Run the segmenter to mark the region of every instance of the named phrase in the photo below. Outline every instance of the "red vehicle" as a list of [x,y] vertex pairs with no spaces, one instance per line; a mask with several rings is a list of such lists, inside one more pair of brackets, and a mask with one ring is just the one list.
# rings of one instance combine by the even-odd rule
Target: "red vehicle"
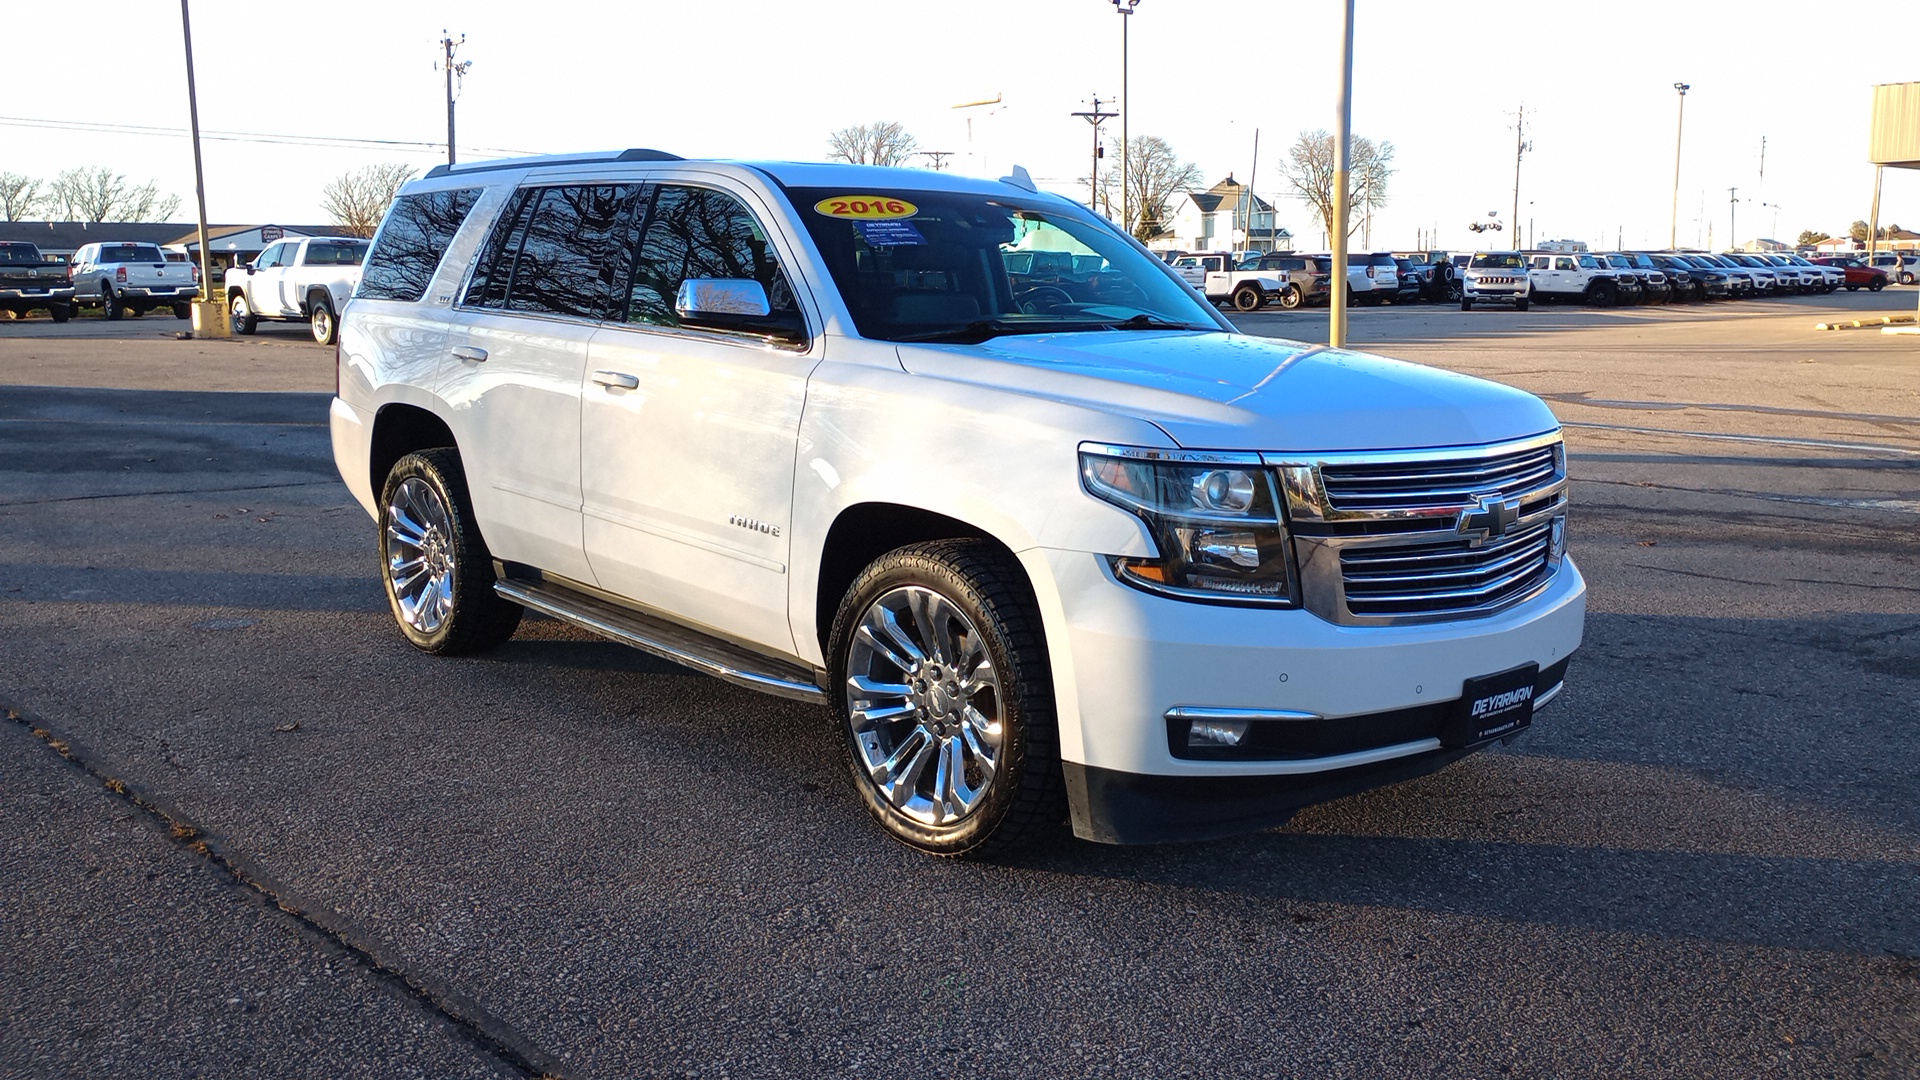
[[1889,282],[1889,276],[1885,271],[1865,265],[1856,259],[1838,256],[1829,256],[1812,259],[1816,263],[1844,268],[1846,274],[1844,284],[1847,291],[1856,291],[1864,285],[1871,291],[1881,291]]

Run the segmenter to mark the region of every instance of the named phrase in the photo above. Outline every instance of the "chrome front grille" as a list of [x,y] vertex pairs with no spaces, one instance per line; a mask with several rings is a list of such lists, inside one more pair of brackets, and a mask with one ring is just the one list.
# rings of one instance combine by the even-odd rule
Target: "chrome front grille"
[[1548,445],[1483,459],[1455,460],[1326,463],[1320,469],[1329,507],[1334,510],[1418,510],[1438,507],[1456,510],[1473,502],[1476,495],[1486,493],[1517,497],[1551,483],[1557,472],[1558,445]]
[[1552,527],[1550,521],[1475,548],[1467,540],[1451,540],[1435,544],[1385,548],[1351,548],[1341,552],[1341,572],[1347,609],[1352,615],[1364,617],[1398,616],[1443,613],[1456,616],[1478,610],[1496,610],[1509,598],[1527,593],[1552,572],[1549,559]]
[[1560,566],[1567,484],[1563,443],[1558,433],[1483,447],[1327,456],[1305,461],[1266,454],[1285,493],[1303,606],[1330,621],[1347,625],[1372,625],[1478,617],[1500,611],[1540,592]]

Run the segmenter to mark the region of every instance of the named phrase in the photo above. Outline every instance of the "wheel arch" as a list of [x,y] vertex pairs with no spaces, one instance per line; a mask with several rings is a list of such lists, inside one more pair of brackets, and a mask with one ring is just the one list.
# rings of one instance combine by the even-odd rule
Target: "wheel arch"
[[[1022,565],[1009,546],[986,529],[934,511],[898,503],[864,502],[843,507],[828,530],[820,554],[814,604],[814,635],[825,657],[834,619],[844,595],[862,570],[881,555],[909,544],[948,539],[979,539],[992,545],[1015,566]],[[1021,567],[1023,581],[1031,594],[1034,584]]]
[[377,499],[395,463],[408,454],[421,450],[444,447],[458,451],[458,445],[450,427],[439,417],[427,409],[404,403],[390,403],[379,408],[375,415],[369,444],[368,475],[370,489]]
[[303,313],[310,315],[317,305],[315,301],[324,302],[331,309],[333,305],[332,295],[324,285],[315,284],[308,287],[305,295]]

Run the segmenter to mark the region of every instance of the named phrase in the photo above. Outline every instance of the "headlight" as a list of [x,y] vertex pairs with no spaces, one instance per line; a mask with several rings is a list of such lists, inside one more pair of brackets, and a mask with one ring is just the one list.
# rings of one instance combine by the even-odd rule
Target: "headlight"
[[1289,551],[1272,474],[1255,455],[1210,454],[1103,446],[1082,449],[1080,459],[1083,484],[1090,493],[1141,516],[1161,553],[1153,559],[1113,557],[1114,571],[1121,580],[1148,591],[1190,599],[1286,607],[1294,604]]

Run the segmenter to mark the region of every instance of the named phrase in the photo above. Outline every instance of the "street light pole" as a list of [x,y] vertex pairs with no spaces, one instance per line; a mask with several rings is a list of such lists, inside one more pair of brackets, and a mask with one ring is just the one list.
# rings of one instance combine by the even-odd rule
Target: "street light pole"
[[192,309],[195,336],[228,337],[228,328],[223,311],[212,303],[212,282],[204,178],[197,110],[197,93],[191,43],[190,17],[188,0],[181,0],[183,39],[185,54],[192,143],[196,181],[197,229],[201,276],[199,296]]
[[1351,109],[1355,0],[1343,0],[1341,77],[1336,105],[1334,196],[1334,221],[1330,223],[1331,273],[1329,347],[1344,348],[1347,342],[1347,306],[1350,290],[1348,274],[1348,223],[1350,215]]
[[1123,52],[1122,93],[1119,108],[1122,121],[1121,188],[1121,224],[1130,236],[1134,232],[1130,210],[1130,168],[1129,119],[1131,104],[1128,83],[1130,17],[1141,0],[1111,0],[1117,11],[1123,18]]
[[1676,133],[1676,149],[1669,250],[1677,248],[1677,205],[1680,175],[1685,96],[1690,87],[1689,83],[1675,82],[1674,87],[1678,93],[1679,105]]

